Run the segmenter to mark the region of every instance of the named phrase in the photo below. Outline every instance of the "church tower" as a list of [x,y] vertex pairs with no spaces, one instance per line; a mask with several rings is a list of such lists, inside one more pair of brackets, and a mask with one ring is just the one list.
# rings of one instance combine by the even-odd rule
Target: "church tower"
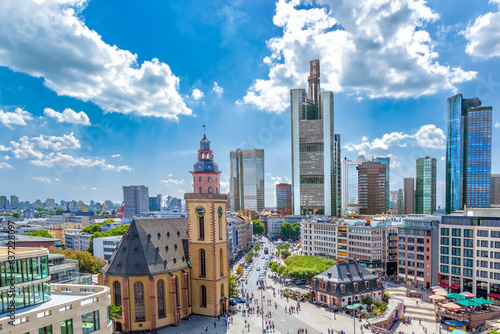
[[226,223],[226,211],[227,195],[220,193],[220,172],[217,165],[213,160],[213,153],[210,147],[210,143],[205,134],[200,142],[200,148],[198,152],[198,160],[192,172],[193,178],[193,193],[186,193],[184,197],[186,201],[188,218],[188,250],[192,268],[191,271],[192,313],[210,316],[215,316],[225,313],[228,308],[229,270],[229,264],[227,252]]

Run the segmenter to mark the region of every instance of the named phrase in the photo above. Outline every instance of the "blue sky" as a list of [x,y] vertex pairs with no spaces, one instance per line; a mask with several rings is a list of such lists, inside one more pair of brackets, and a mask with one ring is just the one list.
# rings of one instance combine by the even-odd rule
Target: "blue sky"
[[180,197],[192,187],[190,171],[195,161],[204,122],[226,187],[229,174],[229,152],[238,148],[265,148],[266,205],[274,206],[274,182],[291,180],[289,88],[306,88],[309,59],[320,58],[322,88],[335,92],[335,132],[341,134],[343,156],[354,159],[360,154],[392,157],[391,191],[402,187],[402,179],[415,175],[415,159],[428,155],[438,160],[438,205],[442,205],[446,113],[446,98],[460,92],[466,97],[479,97],[485,105],[493,106],[493,173],[500,173],[499,139],[500,135],[500,0],[480,1],[388,1],[293,0],[267,1],[121,1],[118,7],[115,2],[73,0],[55,1],[6,0],[0,7],[0,195],[18,195],[22,201],[50,198],[87,201],[122,200],[122,185],[143,184],[149,187],[150,195],[167,194]]

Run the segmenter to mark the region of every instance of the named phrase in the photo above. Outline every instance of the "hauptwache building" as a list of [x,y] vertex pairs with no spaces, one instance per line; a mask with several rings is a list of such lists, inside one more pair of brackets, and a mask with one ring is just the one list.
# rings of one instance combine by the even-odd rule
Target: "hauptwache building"
[[210,142],[204,134],[198,153],[198,160],[192,172],[194,189],[192,193],[186,193],[187,218],[148,219],[134,219],[119,245],[100,275],[101,283],[111,289],[112,303],[122,307],[120,317],[115,320],[115,330],[124,332],[154,329],[175,324],[192,314],[211,316],[223,314],[228,306],[228,284],[229,262],[227,254],[226,225],[226,211],[227,195],[220,193],[220,173],[217,165],[213,160],[213,153],[210,147]]

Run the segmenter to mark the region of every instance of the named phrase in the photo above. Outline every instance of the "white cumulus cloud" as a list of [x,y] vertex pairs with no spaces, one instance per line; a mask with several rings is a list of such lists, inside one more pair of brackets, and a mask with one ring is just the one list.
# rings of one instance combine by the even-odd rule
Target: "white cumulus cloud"
[[500,121],[497,121],[495,124],[495,128],[500,128]]
[[271,54],[263,60],[269,68],[268,78],[256,80],[239,103],[251,104],[262,110],[280,113],[289,105],[289,89],[306,87],[309,71],[309,61],[320,57],[320,76],[322,88],[335,91],[348,90],[358,93],[366,94],[372,98],[384,97],[403,98],[433,94],[441,90],[455,90],[454,84],[470,80],[476,77],[477,72],[465,71],[460,67],[441,65],[438,60],[439,55],[434,49],[435,43],[425,29],[425,25],[438,19],[439,15],[434,12],[421,0],[361,0],[357,1],[339,0],[279,0],[276,7],[273,23],[283,31],[282,35],[272,38],[266,42]]
[[213,89],[212,87],[212,92],[213,92],[220,96],[222,95],[224,90],[223,88],[219,86],[217,82],[214,82]]
[[161,180],[161,182],[168,186],[172,184],[176,185],[180,185],[184,184],[185,179],[178,180],[180,179],[173,179],[172,178],[165,180]]
[[9,164],[5,162],[0,162],[0,169],[13,169],[13,167]]
[[[466,51],[469,55],[484,59],[495,57],[500,57],[500,11],[498,12],[491,12],[480,16],[462,32],[467,40]],[[489,1],[492,3],[496,3],[500,4],[500,1]]]
[[48,117],[53,118],[59,123],[63,123],[78,124],[88,126],[92,125],[91,124],[88,116],[84,111],[76,112],[70,108],[66,108],[63,112],[60,113],[50,108],[44,108],[44,115]]
[[113,158],[118,158],[122,156],[119,154],[115,154],[110,156]]
[[3,0],[0,15],[0,65],[44,80],[44,85],[58,94],[94,103],[107,112],[116,112],[135,115],[160,117],[177,120],[179,115],[191,115],[192,111],[188,108],[179,92],[179,78],[173,74],[169,66],[156,58],[138,64],[138,56],[127,50],[105,43],[97,32],[86,26],[82,14],[88,2],[84,0],[47,0],[43,1],[21,0]]
[[16,108],[14,112],[7,112],[0,109],[0,123],[4,124],[8,128],[12,129],[12,125],[26,126],[26,121],[31,120],[33,119],[32,114],[27,111],[20,108]]
[[53,182],[50,178],[46,177],[35,177],[34,175],[33,179],[44,183],[53,183]]
[[192,94],[192,98],[195,100],[199,100],[203,98],[204,97],[204,93],[200,90],[196,88],[194,88]]
[[10,141],[10,147],[4,147],[6,151],[10,151],[15,159],[28,159],[31,164],[43,167],[52,167],[56,166],[65,168],[80,167],[88,168],[93,167],[97,167],[103,170],[118,171],[130,171],[133,169],[128,166],[117,166],[107,163],[105,159],[97,157],[82,157],[78,155],[78,151],[82,148],[79,140],[72,133],[61,136],[51,136],[41,135],[34,137],[23,136],[17,141]]
[[356,151],[360,155],[372,153],[378,151],[387,151],[392,147],[406,147],[410,144],[419,146],[424,148],[439,149],[444,149],[446,146],[446,137],[442,129],[438,128],[433,124],[424,125],[414,134],[406,134],[402,132],[394,132],[385,134],[380,138],[376,138],[370,141],[366,136],[363,137],[361,143],[358,144],[352,143],[345,145],[344,148],[349,151]]

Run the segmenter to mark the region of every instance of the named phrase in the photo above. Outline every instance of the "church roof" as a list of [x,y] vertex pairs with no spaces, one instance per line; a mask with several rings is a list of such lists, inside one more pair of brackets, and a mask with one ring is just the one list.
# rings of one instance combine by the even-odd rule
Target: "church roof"
[[188,222],[187,218],[169,218],[163,219],[134,219],[122,239],[117,249],[113,254],[109,261],[101,271],[106,275],[113,275],[125,277],[130,276],[145,276],[154,275],[176,271],[190,267],[187,249],[187,230]]

